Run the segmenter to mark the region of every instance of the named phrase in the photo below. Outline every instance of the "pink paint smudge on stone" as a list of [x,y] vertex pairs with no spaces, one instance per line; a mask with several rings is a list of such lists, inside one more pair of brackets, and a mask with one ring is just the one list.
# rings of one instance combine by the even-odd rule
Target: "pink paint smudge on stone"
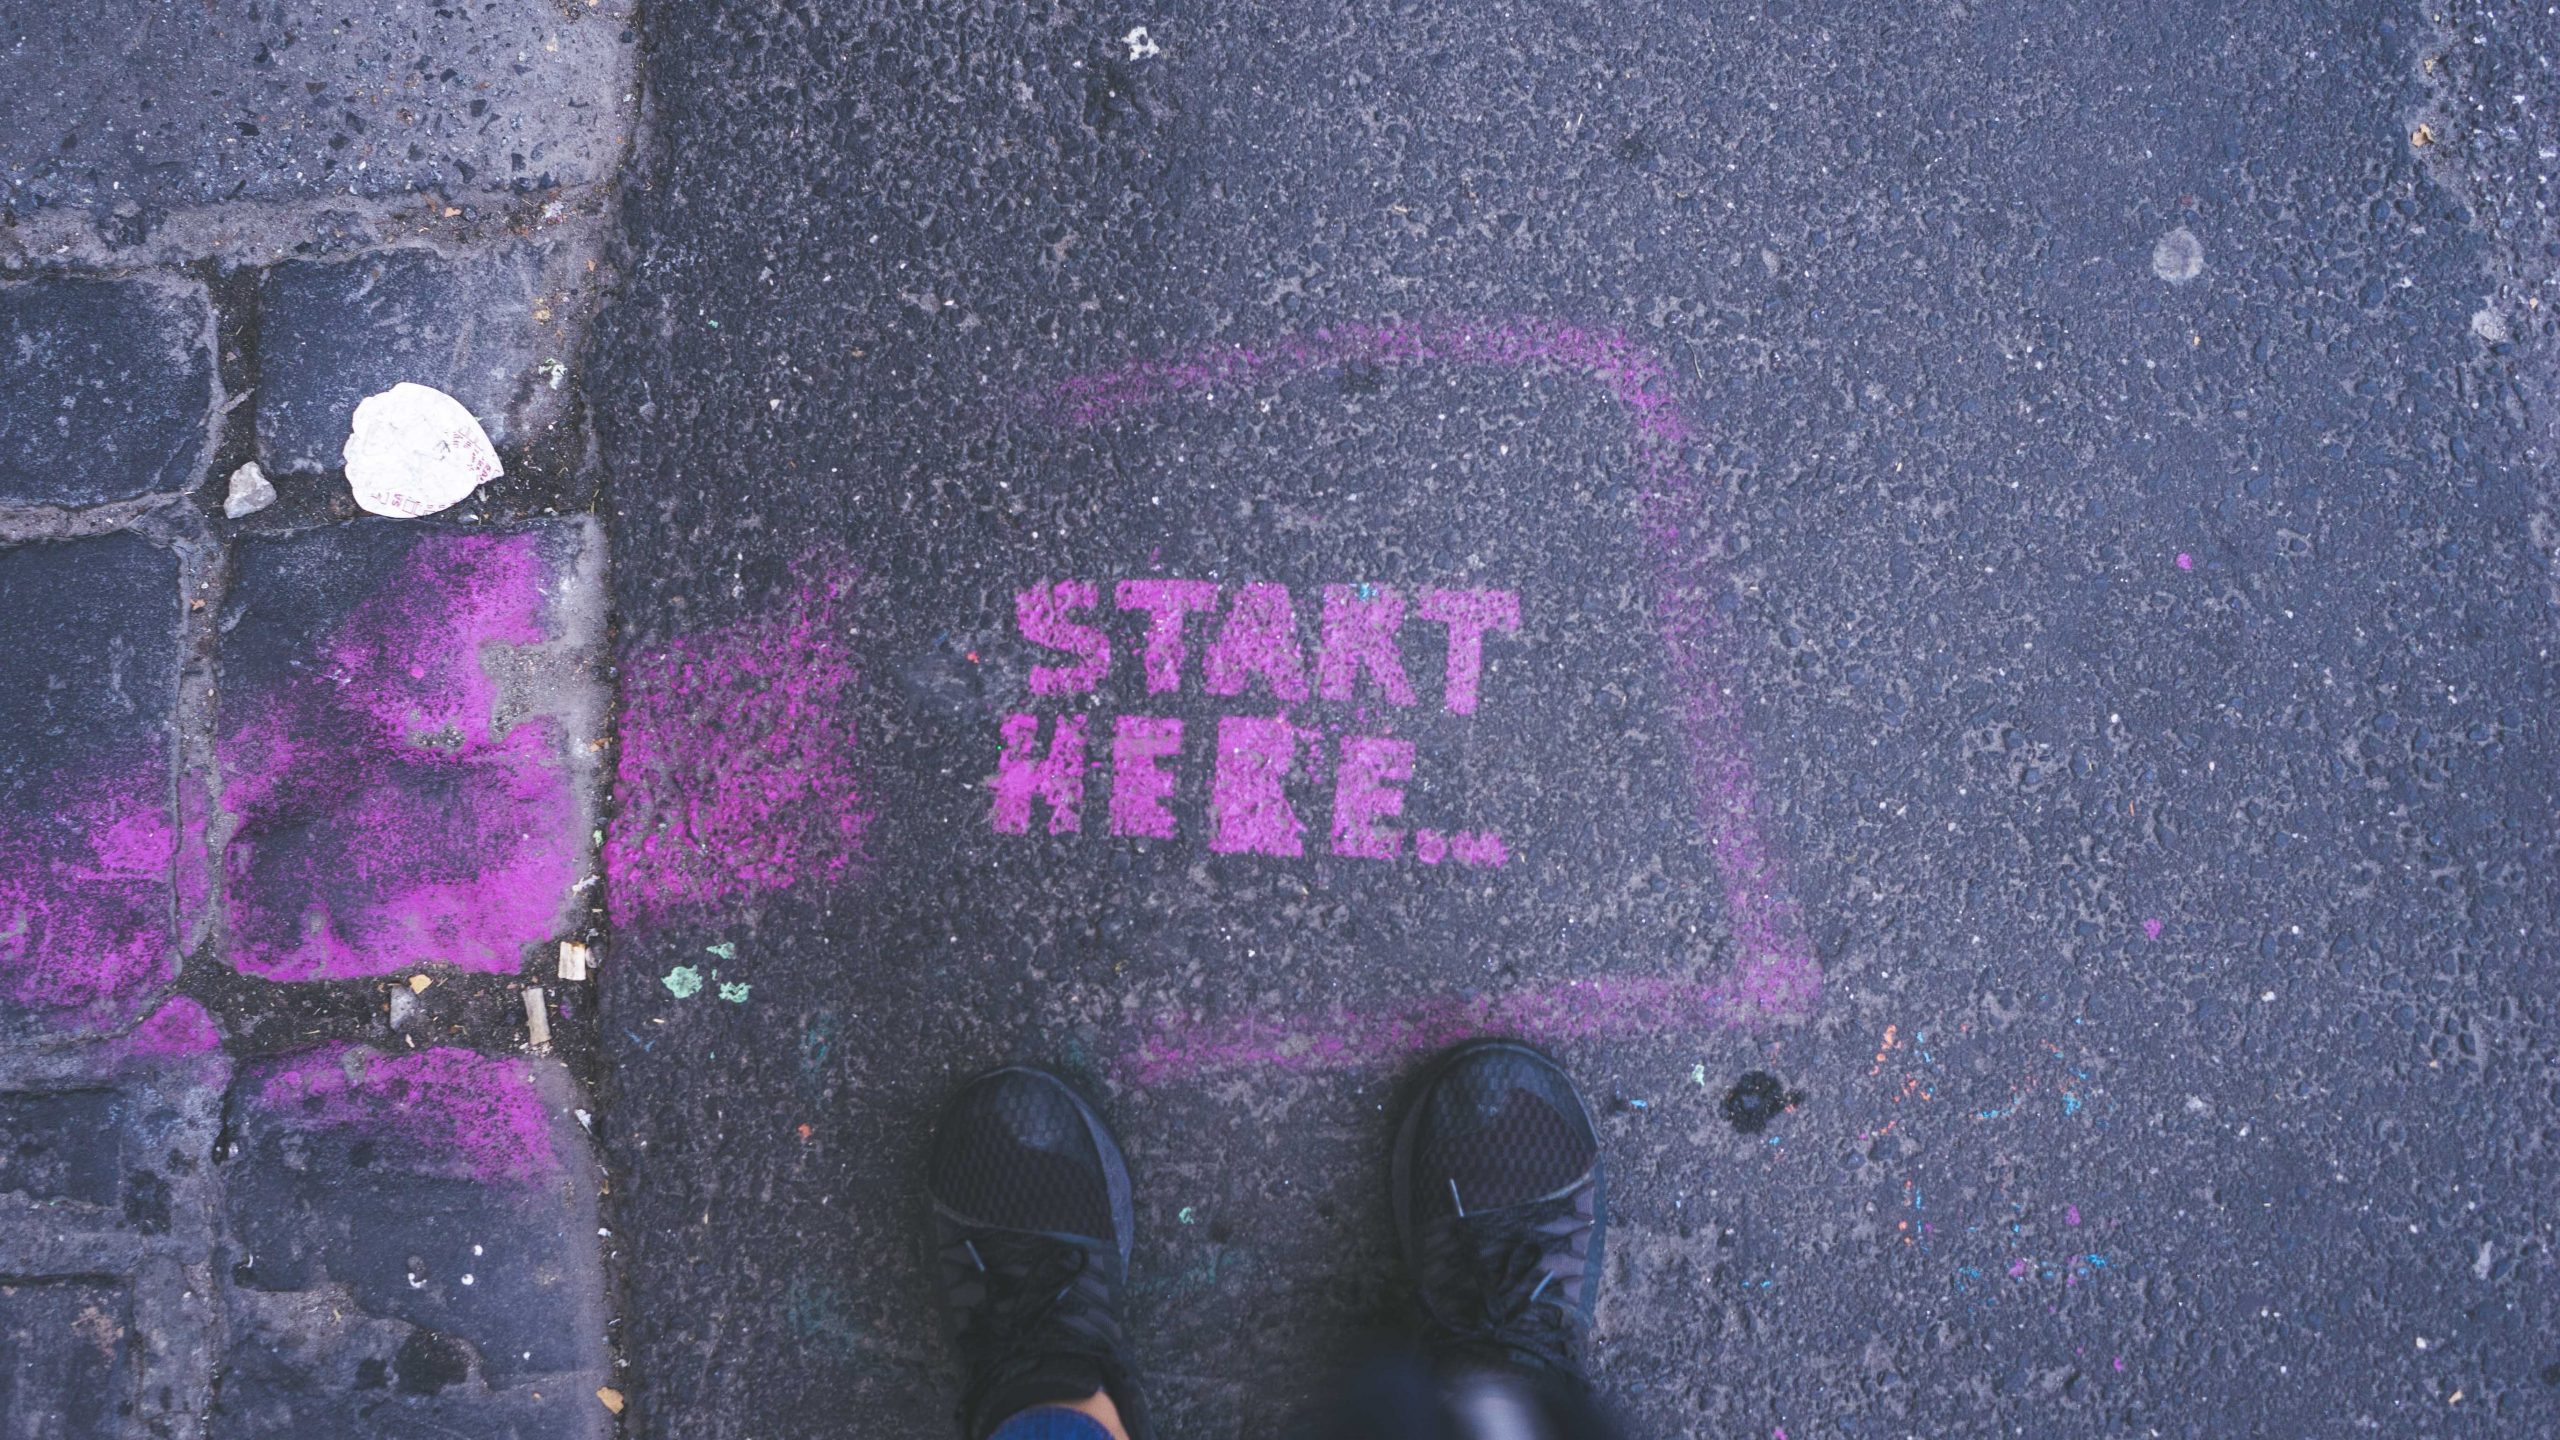
[[624,664],[615,818],[604,849],[610,911],[616,925],[648,924],[689,913],[713,911],[802,884],[831,888],[847,883],[866,868],[864,839],[875,816],[858,780],[858,738],[851,704],[860,684],[844,617],[852,577],[839,575],[805,581],[755,619],[631,652]]
[[419,1176],[466,1180],[487,1185],[548,1183],[564,1176],[564,1164],[552,1141],[552,1124],[525,1061],[445,1047],[389,1056],[364,1047],[332,1047],[284,1063],[251,1080],[246,1101],[268,1125],[308,1132],[336,1132],[375,1142],[381,1163]]
[[556,724],[537,716],[497,729],[498,687],[486,664],[491,647],[532,646],[552,638],[543,621],[545,568],[537,536],[424,532],[381,589],[358,604],[321,643],[326,663],[265,693],[233,696],[216,753],[225,779],[221,805],[239,824],[222,858],[234,965],[245,973],[281,982],[379,975],[430,963],[497,974],[517,971],[525,947],[554,935],[569,904],[585,840]]
[[1016,595],[1016,614],[1020,633],[1034,644],[1078,655],[1078,662],[1071,666],[1036,664],[1029,670],[1028,683],[1033,694],[1052,695],[1090,692],[1110,668],[1111,655],[1108,638],[1100,629],[1067,619],[1069,611],[1093,609],[1099,602],[1098,586],[1092,581],[1068,581],[1033,586]]
[[[1742,666],[1727,623],[1714,600],[1725,589],[1715,568],[1714,497],[1699,485],[1688,454],[1700,439],[1679,407],[1669,366],[1621,334],[1551,321],[1340,326],[1257,346],[1230,346],[1185,358],[1143,362],[1068,380],[1049,397],[1053,417],[1072,426],[1097,426],[1187,397],[1214,397],[1253,384],[1274,385],[1352,362],[1374,366],[1452,364],[1513,370],[1545,368],[1585,374],[1614,399],[1627,419],[1646,492],[1645,536],[1654,573],[1655,615],[1676,692],[1697,815],[1717,864],[1729,926],[1740,952],[1728,992],[1683,1014],[1718,1023],[1760,1023],[1809,1017],[1820,995],[1822,973],[1782,866],[1761,834],[1762,804],[1732,683]],[[1374,1057],[1345,1055],[1340,1063],[1376,1064]]]
[[216,1023],[198,1002],[183,996],[169,1000],[126,1037],[126,1046],[132,1053],[155,1058],[182,1058],[218,1051],[223,1041]]
[[1397,706],[1413,706],[1416,698],[1397,646],[1396,634],[1405,617],[1405,603],[1393,587],[1330,585],[1324,587],[1318,662],[1318,691],[1328,701],[1351,701],[1362,673],[1385,700]]
[[1240,696],[1254,679],[1261,679],[1275,698],[1290,701],[1304,700],[1308,694],[1306,667],[1297,632],[1294,608],[1288,589],[1281,584],[1257,583],[1240,586],[1203,661],[1207,691],[1216,696]]
[[1230,854],[1247,853],[1292,857],[1302,854],[1302,822],[1289,802],[1285,785],[1295,760],[1298,729],[1285,717],[1225,716],[1219,722],[1209,804],[1212,823],[1211,851]]
[[154,758],[104,766],[95,774],[53,777],[0,823],[0,994],[56,1032],[113,1029],[128,1022],[176,977],[176,942],[173,877],[177,833],[171,819],[166,759]]
[[1177,775],[1157,762],[1179,757],[1184,723],[1178,718],[1122,714],[1114,724],[1112,789],[1109,810],[1110,830],[1113,835],[1171,839],[1177,833],[1176,819],[1166,805],[1176,791]]
[[1048,726],[1049,742],[1042,747],[1043,717],[1027,714],[1010,714],[1000,724],[1001,748],[997,772],[990,783],[993,791],[992,825],[996,833],[1019,834],[1028,832],[1035,798],[1048,806],[1048,834],[1078,833],[1087,749],[1086,728],[1089,717],[1079,714],[1058,716]]
[[1220,589],[1214,582],[1182,579],[1134,579],[1118,582],[1114,598],[1119,609],[1145,611],[1149,616],[1143,654],[1147,692],[1153,694],[1178,691],[1181,668],[1186,657],[1185,625],[1188,614],[1214,609]]
[[2155,918],[2142,921],[2142,928],[2147,938],[2155,941],[2159,939],[2164,929],[2163,921]]
[[2194,567],[2193,557],[2189,554],[2181,551],[2176,557],[2175,562],[2178,568],[2183,571],[2191,571]]

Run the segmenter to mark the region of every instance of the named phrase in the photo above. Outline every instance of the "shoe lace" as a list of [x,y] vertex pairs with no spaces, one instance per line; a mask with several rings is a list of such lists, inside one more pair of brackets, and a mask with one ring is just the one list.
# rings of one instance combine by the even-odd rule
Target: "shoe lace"
[[1105,1375],[1115,1366],[1123,1344],[1110,1302],[1108,1281],[1084,1246],[1039,1235],[1005,1231],[973,1231],[944,1246],[941,1257],[952,1276],[952,1296],[966,1315],[957,1340],[970,1378],[963,1413],[972,1416],[995,1394],[1064,1357],[1086,1357]]
[[1594,1225],[1587,1188],[1550,1200],[1474,1214],[1462,1209],[1425,1225],[1420,1258],[1426,1274],[1425,1329],[1432,1349],[1448,1357],[1504,1369],[1535,1368],[1580,1383],[1579,1347],[1584,1321],[1573,1292],[1584,1273],[1587,1237]]

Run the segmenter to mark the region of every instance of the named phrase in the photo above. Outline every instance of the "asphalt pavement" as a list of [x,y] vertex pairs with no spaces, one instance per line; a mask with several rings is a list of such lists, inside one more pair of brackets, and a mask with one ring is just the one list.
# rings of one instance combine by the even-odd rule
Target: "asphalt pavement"
[[2560,20],[2544,5],[1298,3],[1147,12],[783,2],[660,5],[644,16],[649,111],[586,398],[600,440],[623,718],[606,858],[603,1108],[632,1434],[698,1437],[942,1434],[957,1390],[929,1282],[917,1174],[933,1106],[975,1069],[1030,1058],[1082,1075],[1125,1136],[1140,1190],[1133,1333],[1169,1434],[1265,1435],[1400,1310],[1382,1193],[1387,1099],[1415,1059],[1461,1035],[1513,1032],[1552,1047],[1602,1110],[1613,1213],[1595,1372],[1645,1436],[2526,1436],[2560,1431],[2560,1039],[2555,1039],[2554,412]]

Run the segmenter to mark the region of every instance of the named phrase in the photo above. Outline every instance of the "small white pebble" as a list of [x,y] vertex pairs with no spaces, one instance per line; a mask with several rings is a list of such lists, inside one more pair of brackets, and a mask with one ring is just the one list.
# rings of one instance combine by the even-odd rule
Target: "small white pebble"
[[470,1286],[475,1284],[475,1276],[469,1273],[465,1273],[460,1278],[460,1283],[466,1286]]

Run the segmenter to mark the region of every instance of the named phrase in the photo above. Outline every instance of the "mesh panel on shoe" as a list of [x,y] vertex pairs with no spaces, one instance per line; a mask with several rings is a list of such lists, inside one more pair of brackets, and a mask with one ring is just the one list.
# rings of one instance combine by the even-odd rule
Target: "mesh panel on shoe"
[[1416,1174],[1425,1215],[1449,1214],[1451,1180],[1469,1213],[1515,1205],[1559,1193],[1589,1175],[1599,1146],[1567,1078],[1553,1066],[1520,1052],[1494,1051],[1465,1058],[1436,1080],[1428,1096],[1416,1140]]
[[974,1225],[1113,1240],[1108,1182],[1100,1153],[1075,1101],[1059,1082],[1033,1074],[1006,1072],[980,1079],[954,1101],[935,1138],[928,1176],[932,1194],[942,1206]]

